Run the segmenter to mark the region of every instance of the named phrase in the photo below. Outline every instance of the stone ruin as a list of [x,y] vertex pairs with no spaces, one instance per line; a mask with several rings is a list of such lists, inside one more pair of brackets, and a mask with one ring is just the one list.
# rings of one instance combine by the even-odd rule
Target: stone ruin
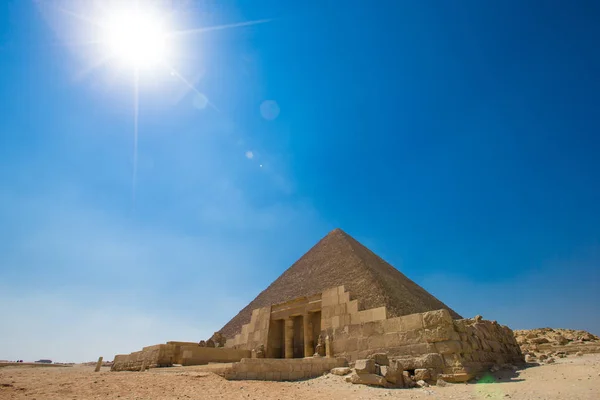
[[508,327],[481,318],[465,319],[341,230],[337,229],[326,236],[210,339],[203,343],[175,342],[145,348],[140,352],[114,357],[113,370],[134,370],[144,363],[150,367],[205,364],[211,362],[235,362],[219,372],[227,379],[293,380],[314,377],[333,368],[345,368],[353,364],[355,373],[348,379],[355,383],[368,379],[397,387],[409,387],[413,382],[462,382],[495,365],[520,364],[525,360],[513,333]]

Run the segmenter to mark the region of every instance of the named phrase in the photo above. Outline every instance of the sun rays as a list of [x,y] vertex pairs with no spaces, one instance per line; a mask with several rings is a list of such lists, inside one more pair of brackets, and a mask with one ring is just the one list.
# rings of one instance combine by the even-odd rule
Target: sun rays
[[172,16],[178,11],[172,7],[161,7],[159,2],[133,0],[129,1],[81,2],[89,6],[81,10],[73,10],[66,7],[56,7],[61,14],[82,24],[90,32],[94,32],[85,40],[67,45],[89,49],[93,48],[94,59],[81,71],[75,75],[79,79],[101,69],[121,70],[130,71],[125,76],[131,76],[133,91],[133,128],[132,202],[135,202],[138,152],[140,101],[140,81],[144,76],[154,74],[169,74],[177,78],[179,82],[196,95],[202,97],[203,108],[207,105],[218,111],[217,107],[202,93],[178,70],[173,65],[173,59],[178,56],[182,56],[184,52],[176,46],[178,38],[186,37],[224,29],[238,28],[270,22],[270,19],[266,19],[184,29],[176,29]]

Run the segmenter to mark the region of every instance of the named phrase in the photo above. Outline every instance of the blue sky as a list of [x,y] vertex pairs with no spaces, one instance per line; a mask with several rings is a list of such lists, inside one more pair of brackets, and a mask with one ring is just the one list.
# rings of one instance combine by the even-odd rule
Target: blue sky
[[134,112],[132,71],[110,62],[93,69],[98,46],[83,45],[91,26],[60,10],[86,12],[83,1],[6,1],[0,4],[0,242],[0,359],[87,361],[171,340],[200,340],[209,337],[332,228],[339,226],[467,318],[479,314],[516,329],[548,326],[588,330],[600,335],[600,184],[600,112],[599,2],[380,1],[377,7],[362,1],[292,1],[162,2],[177,6],[168,19],[175,30],[266,19],[270,22],[176,37],[171,66],[196,89],[192,90],[167,68],[142,71],[139,82],[139,130],[134,194],[132,189]]

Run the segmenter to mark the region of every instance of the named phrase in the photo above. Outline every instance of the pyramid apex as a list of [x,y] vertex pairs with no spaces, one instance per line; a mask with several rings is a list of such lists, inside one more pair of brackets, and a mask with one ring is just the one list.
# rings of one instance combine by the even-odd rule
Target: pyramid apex
[[338,234],[342,233],[340,234],[348,235],[340,228],[336,228],[334,229],[328,233],[328,237],[330,235]]

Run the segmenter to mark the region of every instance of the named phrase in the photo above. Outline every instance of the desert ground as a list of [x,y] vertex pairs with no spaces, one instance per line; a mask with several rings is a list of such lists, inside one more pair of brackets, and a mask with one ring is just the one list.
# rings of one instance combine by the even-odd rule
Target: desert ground
[[503,370],[492,374],[482,375],[479,383],[450,384],[446,387],[436,387],[405,389],[384,389],[346,383],[343,377],[328,374],[315,379],[297,382],[228,381],[209,371],[217,365],[150,369],[146,372],[110,372],[106,366],[98,373],[94,373],[94,367],[84,366],[46,368],[41,367],[11,366],[0,368],[0,399],[62,399],[82,400],[91,399],[310,399],[376,399],[380,398],[419,399],[600,399],[600,354],[589,354],[580,357],[572,356],[557,359],[553,364],[530,364],[516,371]]

